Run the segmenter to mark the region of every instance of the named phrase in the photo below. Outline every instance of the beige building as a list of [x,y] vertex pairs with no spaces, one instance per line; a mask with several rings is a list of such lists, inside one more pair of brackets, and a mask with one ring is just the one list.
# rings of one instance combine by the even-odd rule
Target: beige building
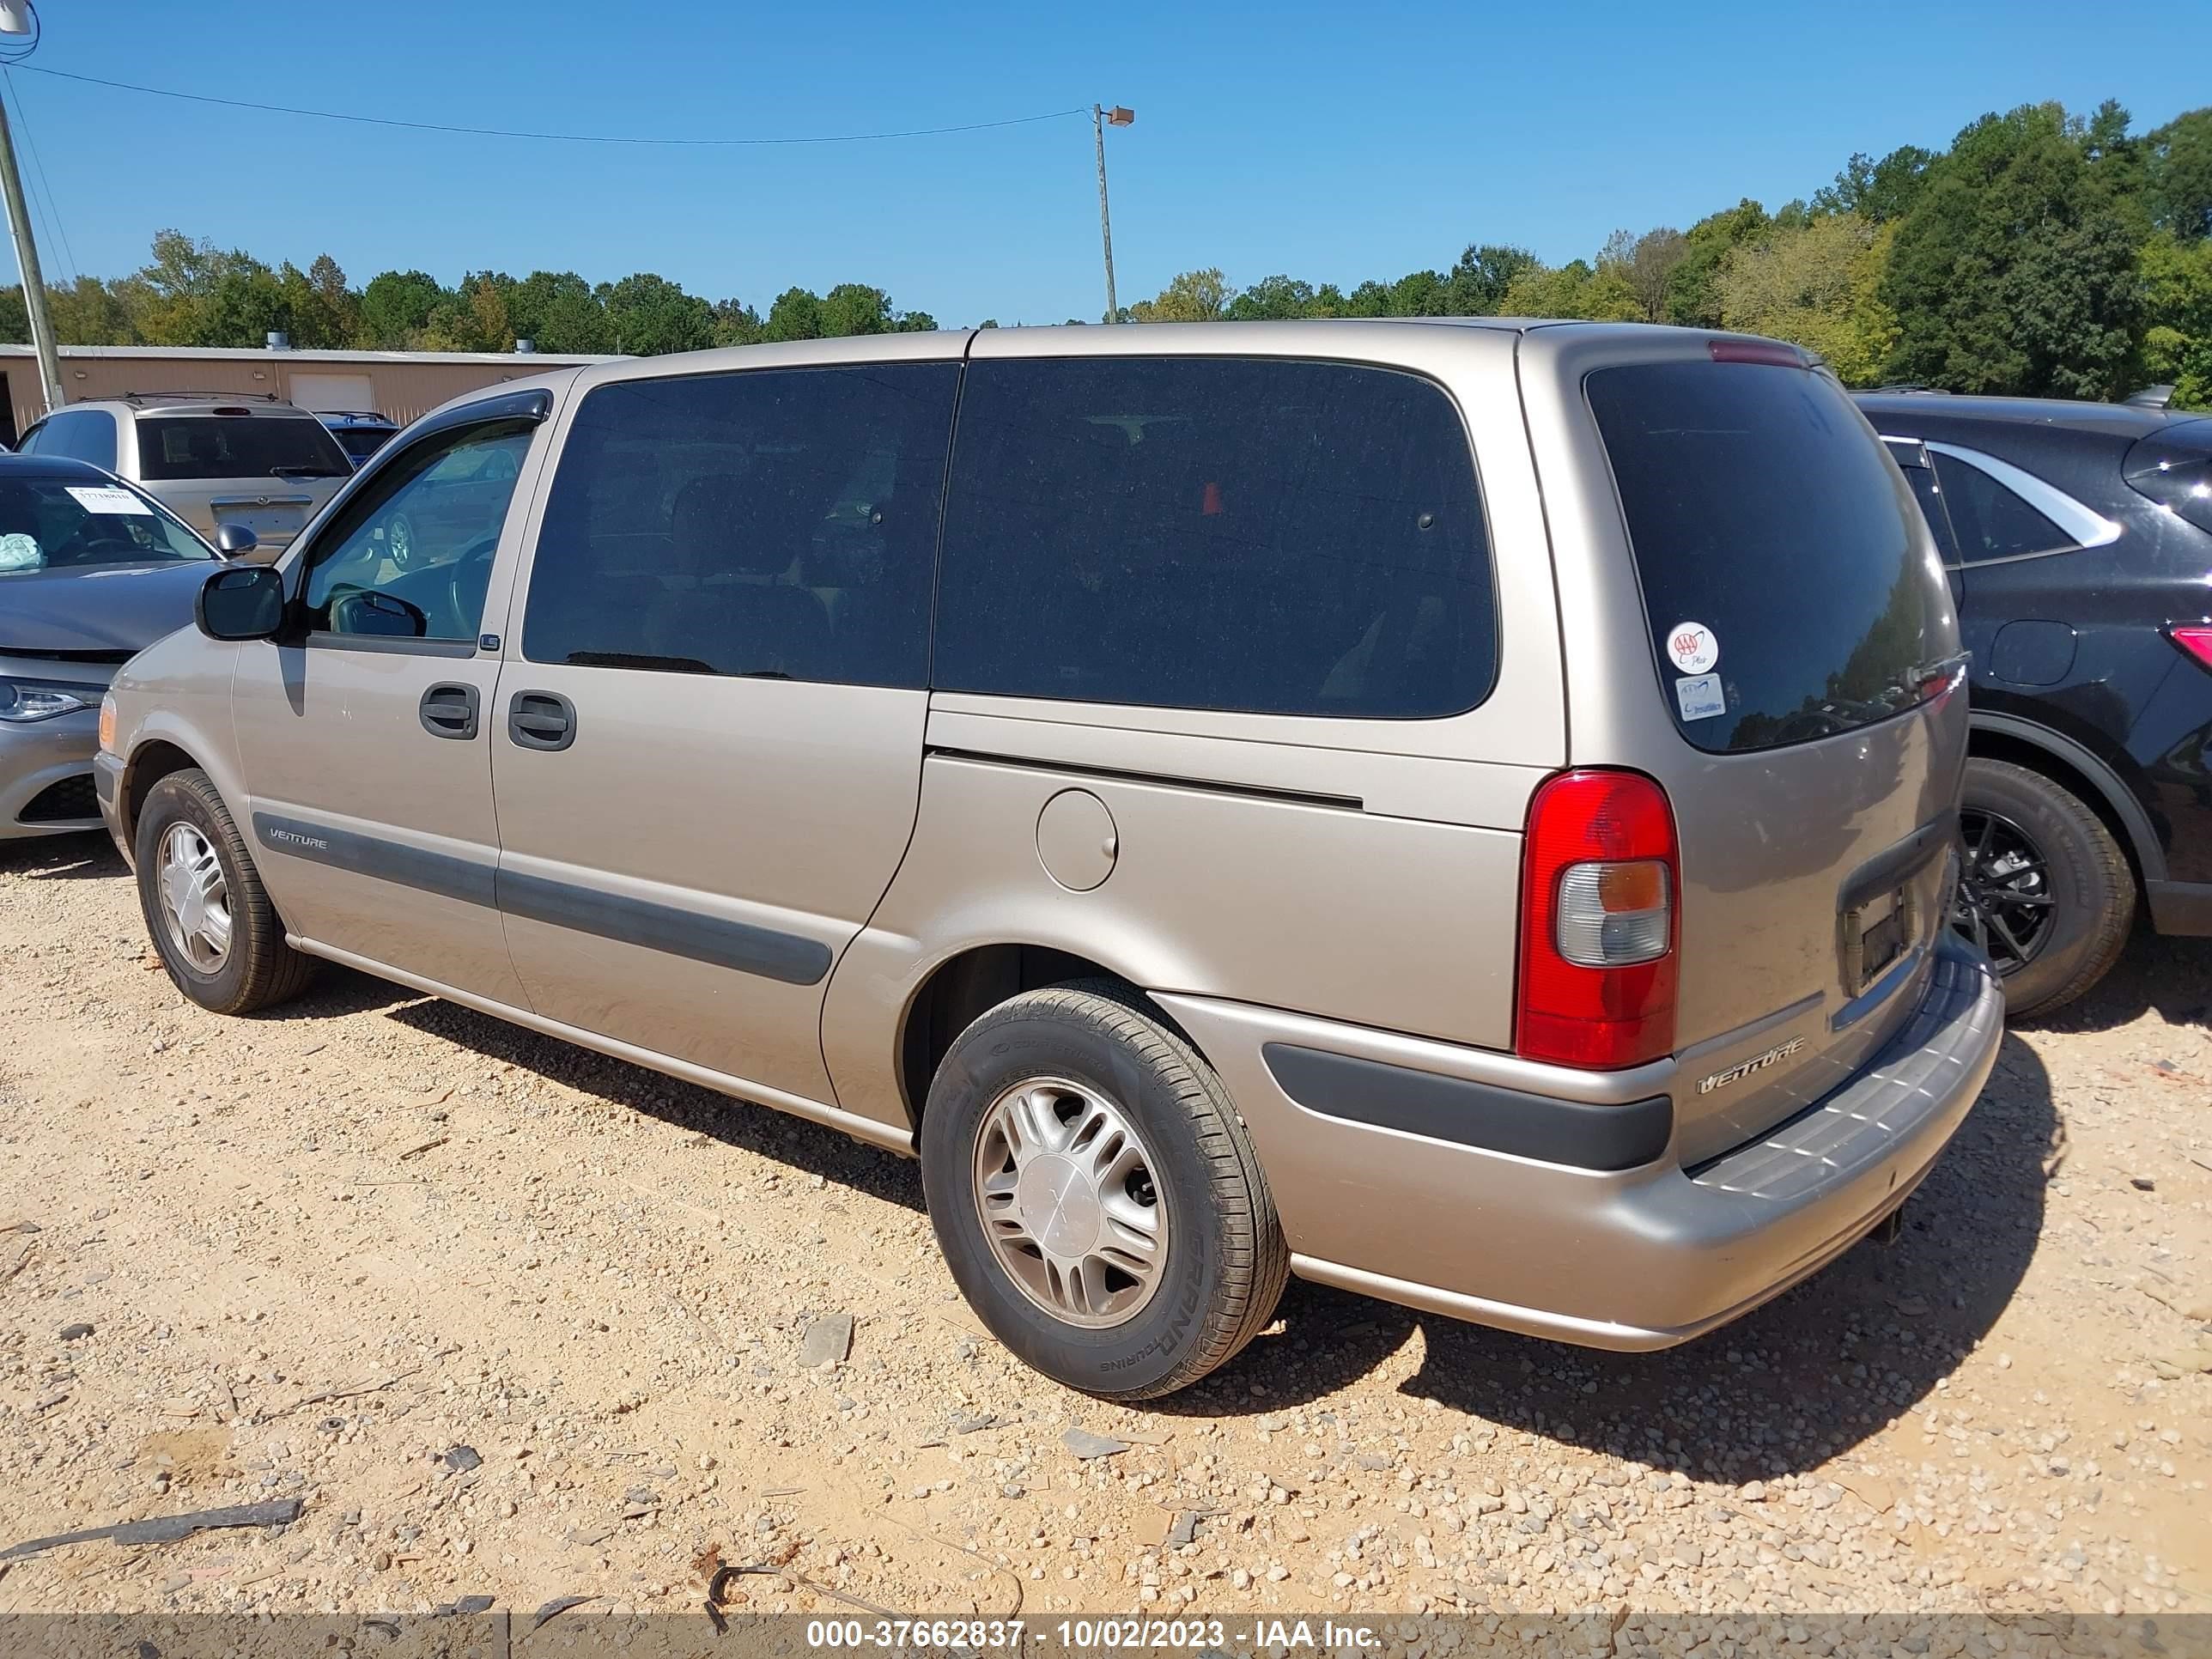
[[[404,352],[160,347],[64,347],[59,353],[60,373],[68,401],[116,397],[130,392],[219,392],[273,396],[313,410],[375,410],[403,424],[456,395],[556,367],[611,361],[604,357],[545,353]],[[6,378],[6,396],[0,398],[0,439],[12,447],[19,434],[46,411],[36,360],[29,345],[0,343],[0,371]]]

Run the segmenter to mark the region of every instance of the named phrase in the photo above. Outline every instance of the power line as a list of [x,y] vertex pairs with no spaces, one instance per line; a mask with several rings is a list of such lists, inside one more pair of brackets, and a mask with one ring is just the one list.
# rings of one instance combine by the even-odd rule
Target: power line
[[33,159],[40,189],[44,192],[47,215],[58,236],[73,284],[82,279],[59,211],[58,204],[44,171],[42,161],[27,120],[27,114],[7,68],[0,64],[0,76],[5,76],[7,91]]
[[741,138],[675,138],[640,136],[552,132],[461,126],[252,102],[120,82],[24,63],[26,71],[133,93],[228,107],[386,127],[465,136],[578,143],[685,148],[739,148],[868,143],[968,133],[1088,115],[1087,106],[997,120],[939,127],[854,134]]

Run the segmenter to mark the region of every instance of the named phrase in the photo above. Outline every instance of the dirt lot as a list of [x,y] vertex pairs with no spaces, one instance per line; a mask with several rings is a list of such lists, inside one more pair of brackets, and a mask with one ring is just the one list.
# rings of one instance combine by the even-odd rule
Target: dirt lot
[[[1869,1246],[1739,1326],[1682,1351],[1641,1358],[1582,1353],[1294,1285],[1274,1328],[1207,1385],[1153,1409],[1127,1412],[1066,1393],[1016,1366],[967,1315],[935,1253],[910,1162],[336,969],[280,1017],[227,1022],[191,1009],[151,963],[129,881],[101,841],[0,847],[0,1547],[38,1535],[274,1498],[305,1500],[295,1525],[158,1544],[73,1544],[7,1565],[0,1609],[424,1610],[474,1594],[525,1609],[567,1595],[603,1608],[694,1608],[716,1563],[768,1569],[738,1580],[732,1607],[960,1612],[1572,1610],[2212,1610],[2212,950],[2139,940],[2116,980],[2077,1014],[2008,1038],[1995,1081],[1888,1249]],[[850,1314],[850,1357],[823,1369],[800,1364],[810,1328]],[[1081,1460],[1063,1437],[1080,1427],[1124,1449]]]

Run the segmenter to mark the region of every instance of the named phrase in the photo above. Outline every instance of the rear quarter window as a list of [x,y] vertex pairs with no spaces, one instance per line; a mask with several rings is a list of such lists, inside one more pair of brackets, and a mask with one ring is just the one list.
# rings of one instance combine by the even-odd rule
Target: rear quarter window
[[1948,590],[1913,500],[1848,398],[1829,377],[1808,370],[1759,364],[1688,361],[1622,366],[1592,372],[1585,386],[1620,494],[1667,704],[1687,739],[1700,749],[1725,753],[1815,739],[1884,719],[1919,700],[1922,671],[1948,652]]
[[1284,714],[1416,718],[1455,714],[1484,700],[1494,680],[1498,647],[1491,552],[1469,442],[1455,404],[1432,381],[1399,371],[1340,363],[1210,358],[990,361],[969,366],[960,410],[945,525],[933,684],[949,690],[1048,699]]

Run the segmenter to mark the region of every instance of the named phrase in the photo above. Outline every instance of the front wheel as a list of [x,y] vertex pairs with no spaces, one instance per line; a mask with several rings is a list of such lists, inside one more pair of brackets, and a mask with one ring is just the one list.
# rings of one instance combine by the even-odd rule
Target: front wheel
[[1055,1381],[1103,1398],[1138,1401],[1176,1392],[1225,1363],[1271,1320],[1288,1273],[1288,1252],[1258,1161],[1218,1079],[1203,1060],[1133,994],[1113,983],[1092,982],[1027,992],[987,1012],[958,1037],[938,1071],[925,1109],[920,1138],[925,1191],[933,1227],[957,1285],[981,1320],[1019,1358]]
[[310,979],[313,960],[293,950],[228,810],[206,774],[195,769],[173,772],[155,782],[140,812],[135,845],[137,884],[149,934],[173,981],[189,1000],[212,1012],[234,1015],[252,1012],[295,996]]
[[2136,890],[2127,858],[2103,820],[2072,793],[2040,774],[2008,763],[1978,757],[1970,759],[1960,814],[1963,860],[1954,918],[1955,929],[1986,951],[2004,984],[2009,1016],[2048,1014],[2087,993],[2110,970],[2124,945],[2134,916]]

